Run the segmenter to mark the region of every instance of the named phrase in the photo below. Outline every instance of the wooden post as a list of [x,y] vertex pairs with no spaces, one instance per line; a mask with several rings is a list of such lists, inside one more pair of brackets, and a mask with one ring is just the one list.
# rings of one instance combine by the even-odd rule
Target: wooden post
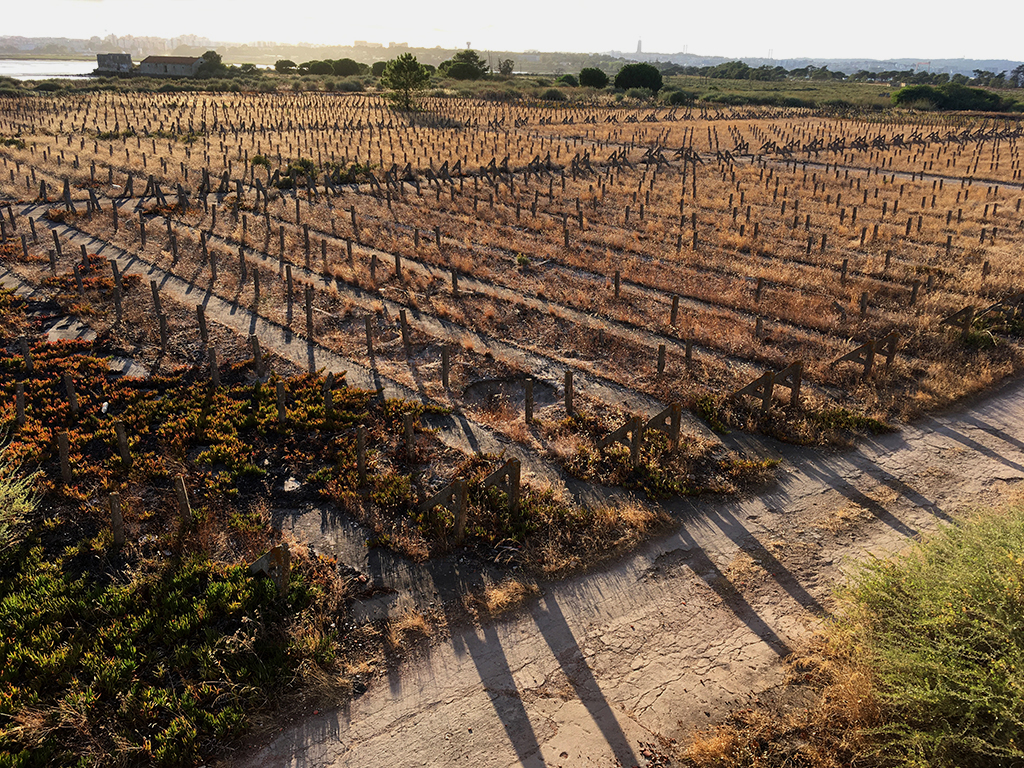
[[415,459],[414,430],[413,425],[413,414],[407,413],[402,415],[405,450],[407,460],[411,462]]
[[614,296],[617,301],[620,297],[620,271],[615,269],[614,276]]
[[132,462],[125,428],[123,423],[119,420],[113,424],[119,452],[122,459],[123,469],[127,472],[130,468]]
[[864,291],[866,292],[862,292],[860,299],[860,315],[862,318],[866,316],[868,305],[868,292]]
[[527,424],[531,424],[533,420],[534,400],[534,383],[532,378],[527,378],[524,382],[525,416],[525,420]]
[[63,381],[65,388],[68,401],[72,415],[77,418],[79,414],[79,404],[73,380],[69,373],[63,373]]
[[32,373],[34,369],[34,361],[31,352],[29,343],[26,337],[22,336],[19,340],[22,353],[25,365],[26,373]]
[[449,388],[450,380],[450,350],[449,346],[446,342],[442,347],[442,383],[444,388]]
[[123,547],[126,541],[120,496],[118,492],[111,492],[108,497],[108,503],[111,516],[111,527],[113,538],[114,548],[117,549]]
[[169,337],[169,333],[167,317],[168,316],[162,312],[158,314],[159,329],[161,340],[161,349],[164,353],[167,351]]
[[405,309],[401,309],[399,314],[400,318],[400,323],[404,349],[407,357],[411,356],[411,348],[410,333]]
[[365,319],[365,327],[367,355],[372,358],[373,356],[372,329],[371,319],[368,315]]
[[671,312],[670,319],[670,325],[674,326],[676,324],[678,316],[679,300],[679,295],[673,295],[672,300]]
[[187,491],[183,477],[179,475],[175,478],[174,485],[179,511],[182,521],[186,522],[190,520],[192,515],[192,511]]
[[664,373],[666,362],[666,344],[659,344],[658,348],[657,371],[659,375]]
[[115,259],[109,259],[108,261],[110,265],[115,285],[118,290],[123,290],[123,283],[121,274]]
[[216,348],[211,345],[208,351],[209,364],[210,368],[211,382],[214,387],[219,387],[220,384],[219,371],[217,359]]
[[263,374],[263,365],[261,349],[257,336],[253,334],[249,336],[249,340],[253,356],[254,366],[255,372],[258,378],[262,378]]
[[60,432],[58,435],[58,443],[61,471],[61,477],[64,484],[71,484],[72,478],[69,453],[69,436],[67,432]]
[[452,290],[453,294],[458,295],[459,291],[458,282],[458,276],[456,270],[453,268],[451,271],[451,278]]
[[566,414],[569,416],[573,416],[573,373],[571,369],[566,371],[564,382],[564,397]]
[[150,284],[154,308],[154,312],[158,315],[162,313],[162,309],[157,281],[151,279]]

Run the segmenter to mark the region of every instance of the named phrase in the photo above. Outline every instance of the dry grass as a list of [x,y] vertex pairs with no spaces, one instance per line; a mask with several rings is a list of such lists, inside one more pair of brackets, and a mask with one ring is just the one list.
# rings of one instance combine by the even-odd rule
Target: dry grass
[[424,615],[415,609],[409,609],[394,617],[390,617],[386,622],[383,630],[387,645],[393,653],[401,653],[410,651],[431,638],[433,634],[433,628]]
[[854,650],[835,635],[823,634],[817,636],[808,650],[789,659],[790,673],[785,688],[766,697],[755,707],[734,712],[728,722],[695,733],[677,752],[684,765],[699,768],[781,768],[785,766],[805,766],[809,768],[841,768],[856,764],[869,753],[871,743],[866,731],[880,722],[881,713],[870,672],[854,660]]
[[515,576],[511,576],[496,584],[488,585],[482,593],[466,595],[463,599],[463,605],[470,614],[479,618],[488,618],[493,619],[518,609],[528,601],[540,594],[540,588],[534,581]]
[[571,519],[562,521],[562,525],[541,525],[545,535],[536,537],[526,547],[526,561],[545,578],[560,577],[589,568],[617,557],[671,523],[672,518],[661,509],[644,503],[631,496],[604,505],[596,509],[577,509],[570,512]]

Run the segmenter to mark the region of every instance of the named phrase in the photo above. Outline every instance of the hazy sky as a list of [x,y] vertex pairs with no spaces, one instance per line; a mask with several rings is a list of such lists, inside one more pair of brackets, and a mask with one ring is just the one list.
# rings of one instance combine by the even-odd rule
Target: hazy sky
[[687,2],[676,0],[648,0],[638,3],[554,3],[541,1],[431,0],[300,0],[293,2],[261,0],[2,0],[0,34],[77,37],[108,34],[170,37],[187,33],[234,42],[263,40],[349,45],[355,40],[407,42],[414,46],[462,47],[468,42],[477,50],[632,51],[641,38],[644,51],[756,57],[913,58],[922,61],[941,58],[1000,58],[1024,61],[1024,7],[1019,0],[991,0],[980,5],[892,2],[888,0],[867,0],[834,2],[742,0]]

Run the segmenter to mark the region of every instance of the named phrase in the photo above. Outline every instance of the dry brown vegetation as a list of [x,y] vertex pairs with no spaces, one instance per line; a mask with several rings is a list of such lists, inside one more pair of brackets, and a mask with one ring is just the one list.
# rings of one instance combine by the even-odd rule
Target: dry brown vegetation
[[[413,120],[398,117],[366,96],[97,95],[5,103],[1,129],[27,143],[3,148],[5,194],[32,201],[46,180],[52,200],[69,178],[80,213],[53,211],[63,222],[251,307],[255,301],[252,271],[261,272],[258,311],[275,322],[302,330],[302,287],[313,284],[317,340],[400,381],[420,384],[431,398],[457,405],[529,443],[516,403],[496,418],[458,394],[478,377],[531,375],[544,362],[586,373],[668,402],[680,401],[715,423],[768,431],[799,442],[830,441],[838,430],[872,425],[855,417],[897,422],[980,390],[1017,369],[1017,251],[1023,239],[1017,126],[963,117],[898,115],[884,122],[823,117],[803,111],[688,114],[649,109],[634,113],[605,107],[568,109],[438,101]],[[803,414],[764,417],[726,397],[767,370],[779,370],[797,359],[804,362]],[[179,183],[194,190],[207,170],[215,191],[224,172],[232,179],[228,192],[187,210],[141,201],[148,223],[145,249],[132,204],[122,205],[116,233],[109,204],[134,173],[136,196],[152,174],[169,195]],[[855,346],[895,331],[900,349],[892,366],[877,365],[866,381],[855,363],[832,364]],[[256,202],[254,186],[303,159],[317,169],[316,188],[297,173],[298,191],[271,191],[270,202]],[[965,336],[939,323],[969,305],[979,317]],[[355,164],[357,183],[325,188],[325,169]],[[453,351],[452,386],[445,391],[434,367],[446,342]],[[411,369],[396,321],[404,307],[413,333]],[[375,320],[376,358],[366,355],[363,317]],[[83,214],[86,187],[101,195],[103,212]],[[431,182],[433,171],[459,162],[464,175]],[[409,164],[409,181],[385,182],[385,172]],[[701,153],[700,163],[685,163],[672,151],[684,146]],[[203,234],[218,266],[216,281],[199,243]],[[506,157],[509,173],[481,173],[483,166]],[[791,152],[758,154],[768,140]],[[45,268],[45,240],[30,257]],[[294,273],[292,296],[286,296],[285,265]],[[660,344],[666,347],[665,372],[656,370]],[[753,155],[722,156],[745,144]],[[239,245],[245,250],[246,275],[240,274]],[[451,270],[462,280],[458,294],[451,287]],[[251,163],[266,156],[270,168]]]

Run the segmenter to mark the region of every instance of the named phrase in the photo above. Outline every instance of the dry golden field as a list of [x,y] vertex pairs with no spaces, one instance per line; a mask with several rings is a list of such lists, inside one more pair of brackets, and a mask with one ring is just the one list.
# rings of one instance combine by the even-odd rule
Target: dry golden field
[[[535,377],[552,402],[559,401],[567,369],[603,386],[582,387],[577,399],[584,410],[621,409],[632,391],[648,403],[679,403],[714,426],[758,430],[803,443],[829,442],[852,430],[879,429],[964,398],[1014,372],[1019,364],[1021,249],[1024,238],[1019,123],[978,117],[900,113],[859,120],[794,110],[699,111],[502,105],[461,100],[428,100],[414,116],[396,114],[375,97],[323,95],[99,95],[10,101],[0,104],[0,133],[5,139],[0,195],[21,204],[38,203],[45,182],[46,216],[248,308],[281,326],[306,334],[305,287],[310,285],[315,342],[567,462],[579,446],[555,427],[529,430],[523,419],[523,385],[480,395],[478,379]],[[17,238],[30,228],[19,220],[5,243],[4,265],[34,283],[48,277],[50,237],[28,236],[25,254]],[[790,408],[790,388],[775,386],[772,410],[731,395],[761,376],[802,362],[801,408]],[[125,307],[136,345],[160,346],[160,329],[144,290]],[[184,313],[171,319],[170,342],[183,362],[199,360],[195,323]],[[82,307],[95,327],[117,325],[109,295]],[[867,343],[874,365],[834,361]],[[451,356],[451,386],[443,387],[439,363],[446,344]],[[965,329],[942,321],[967,308],[973,317]],[[405,349],[398,315],[406,310],[411,338]],[[64,251],[56,268],[63,275],[76,255]],[[75,212],[67,211],[61,193],[68,180]],[[367,317],[377,346],[371,358],[366,346]],[[144,194],[152,177],[167,200]],[[101,208],[91,213],[89,189]],[[284,189],[273,187],[292,168]]]

